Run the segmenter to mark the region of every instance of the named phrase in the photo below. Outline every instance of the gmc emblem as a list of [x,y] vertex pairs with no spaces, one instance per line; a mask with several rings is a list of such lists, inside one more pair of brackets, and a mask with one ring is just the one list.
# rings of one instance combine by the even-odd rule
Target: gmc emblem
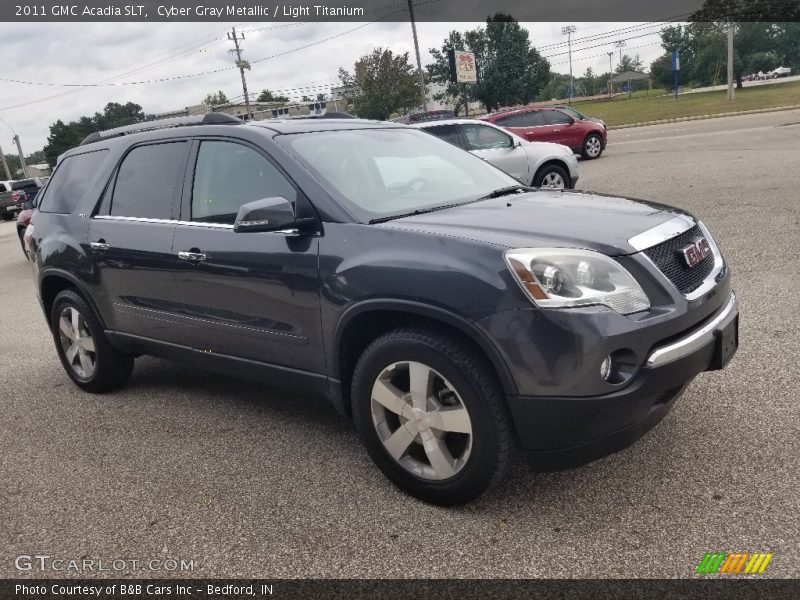
[[678,251],[683,257],[689,268],[693,268],[709,255],[712,251],[708,242],[705,238],[701,238],[682,248]]

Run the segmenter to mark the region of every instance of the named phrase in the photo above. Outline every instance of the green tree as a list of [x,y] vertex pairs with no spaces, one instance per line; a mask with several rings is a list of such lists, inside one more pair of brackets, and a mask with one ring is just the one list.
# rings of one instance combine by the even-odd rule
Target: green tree
[[486,65],[485,59],[487,44],[486,30],[479,28],[465,32],[451,31],[440,49],[432,48],[428,50],[435,60],[426,66],[426,80],[435,83],[445,86],[443,91],[434,94],[433,99],[439,102],[446,102],[453,105],[455,114],[458,115],[464,107],[465,97],[470,103],[479,99],[476,94],[477,86],[471,85],[456,84],[451,82],[448,55],[449,50],[455,50],[471,52],[475,55],[477,73],[484,73]]
[[345,89],[345,96],[354,113],[363,118],[385,120],[398,111],[405,111],[418,107],[420,99],[420,90],[418,77],[408,59],[408,53],[394,55],[390,49],[376,48],[370,53],[363,56],[355,63],[353,74],[340,67],[339,77]]
[[129,125],[146,120],[147,118],[140,105],[129,102],[125,104],[108,103],[104,108],[102,113],[96,112],[92,117],[82,116],[78,120],[66,123],[59,119],[50,126],[50,132],[47,143],[42,151],[47,161],[51,166],[55,166],[57,158],[64,152],[80,144],[83,139],[91,133],[108,129]]
[[[467,86],[466,94],[470,100],[479,100],[489,111],[502,106],[530,103],[541,92],[550,79],[550,64],[532,45],[528,31],[509,15],[502,13],[498,13],[487,19],[486,27],[465,32],[451,31],[440,49],[430,49],[434,62],[426,67],[430,81],[448,85],[443,96],[457,101],[464,92],[463,86],[457,86],[449,83],[449,71],[447,51],[451,49],[469,51],[475,53],[478,84]],[[455,108],[460,108],[460,102]]]
[[289,98],[285,96],[281,95],[277,95],[273,94],[270,90],[264,88],[257,98],[257,101],[262,102],[289,102]]
[[643,65],[642,61],[640,59],[638,54],[634,57],[625,54],[617,66],[615,72],[619,74],[630,71],[641,72]]
[[651,77],[654,85],[662,88],[668,92],[672,91],[674,86],[674,78],[672,70],[672,61],[671,54],[664,54],[651,63],[650,69]]
[[207,106],[212,107],[228,104],[229,100],[223,91],[219,90],[219,91],[215,93],[208,93],[202,103]]
[[316,100],[319,102],[323,102],[327,100],[327,94],[323,93],[318,93],[316,96]]

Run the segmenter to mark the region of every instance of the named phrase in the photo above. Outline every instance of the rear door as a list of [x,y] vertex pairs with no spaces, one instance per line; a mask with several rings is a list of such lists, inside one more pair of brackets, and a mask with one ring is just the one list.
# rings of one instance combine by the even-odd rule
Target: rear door
[[466,149],[472,153],[504,171],[525,184],[530,183],[531,175],[529,171],[528,158],[524,149],[520,146],[516,146],[512,137],[499,129],[485,124],[462,124],[463,135],[467,145]]
[[298,216],[315,215],[308,201],[288,177],[261,149],[238,140],[224,139],[204,139],[195,143],[193,177],[188,178],[182,209],[182,220],[176,230],[172,253],[179,258],[178,285],[183,303],[184,329],[189,345],[206,351],[319,373],[324,373],[324,358],[321,353],[320,292],[318,273],[318,235],[298,235],[288,232],[233,232],[234,219],[241,205],[260,199],[281,196],[293,203]]
[[117,331],[169,342],[179,342],[175,314],[180,311],[175,276],[176,265],[171,252],[179,207],[179,201],[190,148],[190,141],[171,141],[134,146],[123,158],[104,197],[100,210],[90,221],[90,249],[100,289],[104,290],[104,315],[111,315],[109,327]]
[[427,126],[421,129],[426,132],[435,136],[462,149],[467,149],[463,139],[459,130],[460,126],[453,124],[446,125],[437,125]]
[[529,141],[544,141],[549,142],[554,141],[552,127],[545,122],[543,111],[535,110],[537,111],[528,111],[514,114],[507,117],[502,117],[496,121],[496,124],[508,129],[517,135]]

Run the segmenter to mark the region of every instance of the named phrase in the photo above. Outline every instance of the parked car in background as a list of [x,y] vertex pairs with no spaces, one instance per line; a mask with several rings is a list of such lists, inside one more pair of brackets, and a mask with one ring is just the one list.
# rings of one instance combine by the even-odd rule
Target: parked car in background
[[473,119],[447,119],[413,126],[436,136],[483,159],[511,175],[524,184],[533,186],[560,189],[573,189],[579,177],[576,158],[571,149],[562,145],[544,142],[529,142],[491,123]]
[[607,144],[607,132],[604,126],[589,120],[579,120],[558,109],[550,108],[524,108],[505,112],[492,113],[480,119],[496,124],[529,141],[537,141],[552,142],[565,145],[586,159],[595,159],[601,156]]
[[45,184],[49,177],[43,178],[36,177],[36,178],[23,179],[10,182],[11,191],[0,193],[0,213],[4,220],[9,220],[15,217],[22,209],[22,204],[34,198],[41,187]]
[[447,110],[433,110],[431,111],[408,114],[391,120],[393,122],[407,124],[411,124],[438,120],[455,118],[453,111]]
[[[626,198],[558,190],[534,190],[474,156],[417,129],[390,123],[359,120],[268,120],[246,123],[217,112],[95,133],[63,155],[25,233],[36,290],[62,366],[75,385],[88,392],[107,392],[127,382],[138,354],[153,354],[290,389],[299,397],[325,395],[342,415],[351,416],[370,456],[391,481],[415,497],[442,504],[465,504],[501,481],[521,449],[543,468],[574,466],[625,447],[657,424],[673,407],[686,386],[701,372],[725,367],[738,345],[738,306],[725,260],[704,224],[681,209]],[[286,452],[296,452],[312,440],[286,439]],[[347,465],[325,476],[347,477]],[[638,448],[659,453],[658,443]]]
[[772,78],[787,77],[791,75],[791,68],[781,66],[770,72],[769,76]]
[[607,129],[605,122],[601,119],[585,115],[573,107],[566,105],[556,105],[552,107],[562,111],[569,115],[578,120],[586,121],[590,121],[596,123],[600,125],[605,129]]

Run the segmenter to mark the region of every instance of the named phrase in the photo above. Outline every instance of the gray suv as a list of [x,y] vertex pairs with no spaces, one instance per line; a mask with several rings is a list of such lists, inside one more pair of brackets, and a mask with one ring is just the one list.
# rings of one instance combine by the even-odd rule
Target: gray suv
[[407,126],[351,119],[241,121],[213,114],[151,123],[94,134],[63,155],[24,236],[41,304],[64,370],[76,385],[89,392],[109,392],[129,379],[137,355],[151,354],[329,399],[339,412],[352,418],[370,456],[391,481],[418,498],[441,504],[466,503],[501,481],[514,455],[523,454],[539,469],[578,465],[628,445],[661,420],[696,374],[725,366],[737,348],[738,309],[727,264],[703,223],[675,207],[595,194],[529,188],[482,160],[428,134]]

